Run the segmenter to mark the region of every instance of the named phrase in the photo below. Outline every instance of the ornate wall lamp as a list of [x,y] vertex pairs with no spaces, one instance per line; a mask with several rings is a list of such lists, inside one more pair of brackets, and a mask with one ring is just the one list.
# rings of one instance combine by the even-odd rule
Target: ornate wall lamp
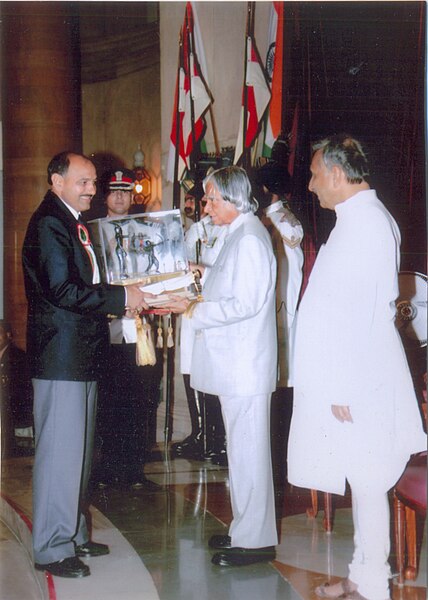
[[141,149],[140,143],[136,152],[134,155],[134,171],[135,175],[134,192],[134,204],[143,206],[147,205],[151,198],[152,184],[150,175],[144,166],[144,154]]

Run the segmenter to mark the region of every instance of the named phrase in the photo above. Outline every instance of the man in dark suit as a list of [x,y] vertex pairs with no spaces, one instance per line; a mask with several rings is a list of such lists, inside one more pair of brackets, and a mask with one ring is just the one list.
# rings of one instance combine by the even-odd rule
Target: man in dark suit
[[107,314],[121,316],[127,311],[147,308],[143,294],[137,286],[112,286],[100,283],[99,270],[87,229],[81,219],[81,212],[88,210],[95,192],[96,172],[93,163],[83,155],[63,151],[52,159],[48,167],[48,182],[52,187],[31,218],[23,246],[23,262],[25,286],[28,304],[27,345],[34,391],[35,457],[33,473],[33,550],[36,569],[64,577],[82,577],[90,574],[89,568],[78,557],[98,556],[109,553],[108,546],[90,541],[84,510],[84,500],[91,466],[97,397],[97,380],[108,340]]

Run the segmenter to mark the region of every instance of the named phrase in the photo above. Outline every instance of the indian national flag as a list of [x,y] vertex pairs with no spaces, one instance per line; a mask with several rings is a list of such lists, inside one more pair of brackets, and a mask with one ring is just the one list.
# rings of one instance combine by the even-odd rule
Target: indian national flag
[[265,136],[263,151],[263,156],[270,158],[273,145],[280,133],[281,129],[282,105],[283,69],[283,38],[284,16],[284,2],[272,2],[269,29],[269,37],[268,52],[266,62],[266,69],[271,81],[272,96],[266,121]]

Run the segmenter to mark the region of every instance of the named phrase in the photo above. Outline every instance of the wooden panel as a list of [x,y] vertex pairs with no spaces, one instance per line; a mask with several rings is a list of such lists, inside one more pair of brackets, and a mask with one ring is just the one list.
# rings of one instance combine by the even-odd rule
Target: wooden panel
[[76,22],[67,3],[41,3],[13,2],[2,8],[5,54],[7,58],[3,66],[3,76],[6,92],[4,107],[4,264],[5,316],[11,321],[17,345],[25,347],[25,336],[26,300],[24,291],[21,258],[22,245],[29,219],[48,188],[46,172],[47,165],[53,155],[69,147],[79,152],[81,145],[80,98],[80,80],[75,59],[78,55],[74,50],[75,28]]

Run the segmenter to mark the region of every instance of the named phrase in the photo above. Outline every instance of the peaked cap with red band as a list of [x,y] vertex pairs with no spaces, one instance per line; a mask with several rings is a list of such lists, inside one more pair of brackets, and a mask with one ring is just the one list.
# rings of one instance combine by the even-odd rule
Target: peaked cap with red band
[[108,187],[110,191],[120,190],[129,191],[133,190],[135,178],[134,174],[131,170],[125,169],[118,170],[112,172],[109,177],[108,182]]

